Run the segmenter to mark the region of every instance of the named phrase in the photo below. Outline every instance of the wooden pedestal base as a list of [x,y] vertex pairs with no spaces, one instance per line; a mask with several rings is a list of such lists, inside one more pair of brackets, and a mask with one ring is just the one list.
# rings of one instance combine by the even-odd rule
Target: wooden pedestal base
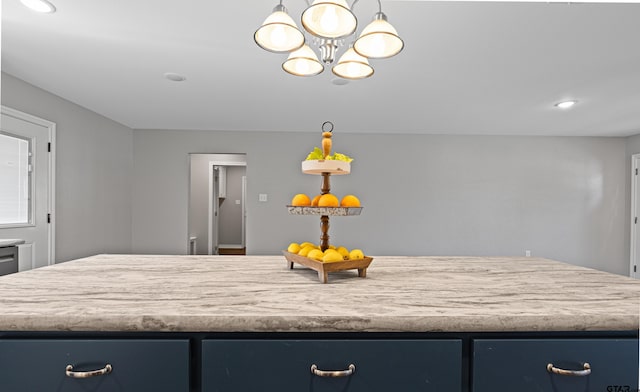
[[323,262],[312,259],[285,251],[282,251],[287,261],[287,267],[292,270],[295,263],[305,266],[318,272],[319,280],[323,283],[328,283],[328,273],[332,272],[356,269],[358,272],[358,277],[366,278],[366,271],[373,259],[370,256],[360,260],[350,260],[335,262]]

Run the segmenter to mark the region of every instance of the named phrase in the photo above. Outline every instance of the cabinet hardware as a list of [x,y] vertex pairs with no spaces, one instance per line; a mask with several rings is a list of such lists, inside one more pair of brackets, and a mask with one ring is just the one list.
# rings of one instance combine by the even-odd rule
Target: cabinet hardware
[[83,372],[77,371],[73,371],[73,365],[67,365],[66,369],[66,376],[68,377],[80,379],[81,378],[89,378],[108,374],[112,371],[112,367],[109,363],[104,368],[96,370]]
[[346,377],[352,375],[355,371],[355,365],[350,363],[347,370],[329,370],[327,371],[323,370],[319,370],[315,364],[311,364],[311,373],[318,376],[323,377]]
[[589,363],[583,363],[583,370],[567,370],[559,368],[554,367],[552,363],[547,364],[547,371],[554,374],[570,376],[588,376],[591,372],[591,368]]

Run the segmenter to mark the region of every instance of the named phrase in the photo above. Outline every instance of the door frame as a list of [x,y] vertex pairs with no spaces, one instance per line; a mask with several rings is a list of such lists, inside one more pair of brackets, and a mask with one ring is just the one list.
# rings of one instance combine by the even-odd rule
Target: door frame
[[636,262],[639,249],[636,239],[637,235],[637,228],[638,224],[634,221],[638,217],[637,200],[640,196],[640,190],[638,186],[638,179],[640,179],[637,174],[640,169],[640,153],[631,155],[631,203],[630,226],[630,253],[629,276],[635,278],[640,278],[640,271],[637,271],[637,266]]
[[[210,160],[209,164],[208,177],[208,241],[207,254],[209,255],[218,254],[219,234],[216,226],[215,235],[218,238],[215,251],[213,251],[214,223],[219,227],[218,221],[219,217],[219,207],[214,208],[214,206],[219,199],[217,195],[219,192],[219,184],[214,184],[214,178],[219,179],[219,172],[217,176],[214,175],[217,165],[212,165]],[[217,215],[213,214],[217,211]]]
[[51,265],[55,264],[55,224],[56,220],[55,207],[55,155],[56,145],[55,141],[56,137],[56,123],[32,115],[3,105],[1,105],[1,113],[48,129],[48,143],[50,143],[50,151],[48,155],[48,171],[47,175],[48,183],[48,201],[47,209],[50,216],[50,221],[47,227],[48,236],[47,257],[47,265]]
[[246,212],[247,190],[247,186],[246,171],[245,174],[242,178],[242,192],[241,199],[242,207],[241,205],[242,215],[242,223],[241,228],[242,232],[241,239],[241,244],[244,249],[246,253]]

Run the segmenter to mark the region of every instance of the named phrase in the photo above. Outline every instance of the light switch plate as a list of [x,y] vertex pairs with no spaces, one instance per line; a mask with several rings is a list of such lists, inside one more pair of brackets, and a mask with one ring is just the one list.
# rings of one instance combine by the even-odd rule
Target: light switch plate
[[267,194],[259,194],[259,202],[267,202],[268,199]]

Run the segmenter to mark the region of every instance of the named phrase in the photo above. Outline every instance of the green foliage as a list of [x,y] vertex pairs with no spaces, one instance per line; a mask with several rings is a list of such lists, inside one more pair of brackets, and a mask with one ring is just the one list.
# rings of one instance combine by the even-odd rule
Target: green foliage
[[317,147],[315,147],[313,151],[307,156],[306,160],[320,160],[324,159],[323,153],[321,149]]
[[342,161],[349,162],[353,161],[353,159],[346,155],[339,153],[335,152],[337,153],[334,153],[333,159],[336,160]]
[[330,155],[325,158],[321,149],[316,146],[313,151],[307,155],[306,160],[335,160],[348,162],[352,162],[354,160],[348,156],[344,154],[338,153],[337,152],[332,155]]

